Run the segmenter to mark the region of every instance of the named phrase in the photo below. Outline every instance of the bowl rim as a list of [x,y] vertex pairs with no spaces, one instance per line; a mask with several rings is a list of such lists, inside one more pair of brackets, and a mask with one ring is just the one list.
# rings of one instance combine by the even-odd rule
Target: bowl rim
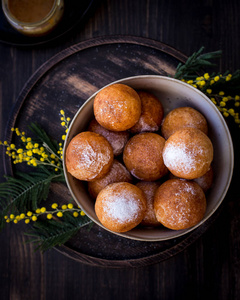
[[[202,92],[196,88],[187,83],[175,78],[159,75],[137,75],[119,79],[108,84],[99,89],[90,96],[81,106],[75,114],[70,124],[66,137],[63,148],[63,166],[64,176],[69,190],[74,200],[78,205],[94,223],[111,233],[122,237],[134,240],[148,242],[153,242],[164,241],[172,239],[177,238],[190,232],[197,228],[207,221],[216,211],[219,207],[223,201],[228,191],[232,178],[234,166],[234,149],[232,140],[230,132],[225,120],[222,115],[217,108],[207,96]],[[184,86],[198,94],[214,109],[220,120],[225,130],[228,139],[229,145],[229,152],[228,152],[230,160],[229,173],[227,177],[228,179],[225,184],[225,188],[221,194],[217,203],[201,221],[195,225],[189,228],[181,230],[174,230],[175,234],[168,237],[162,237],[158,238],[154,237],[149,239],[133,236],[131,235],[131,231],[125,232],[124,233],[114,232],[103,226],[100,221],[95,219],[87,214],[79,201],[73,192],[70,184],[68,178],[69,173],[67,171],[65,161],[65,157],[66,149],[69,143],[68,138],[71,132],[71,130],[76,120],[81,112],[88,103],[93,100],[98,93],[103,89],[113,84],[120,83],[127,84],[126,81],[136,80],[134,79],[159,79],[164,80],[171,81]]]

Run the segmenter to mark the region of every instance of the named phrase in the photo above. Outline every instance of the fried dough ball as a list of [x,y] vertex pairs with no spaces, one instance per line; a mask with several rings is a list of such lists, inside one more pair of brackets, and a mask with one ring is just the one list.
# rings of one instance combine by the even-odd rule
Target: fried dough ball
[[132,88],[126,85],[122,84],[113,84],[102,89],[96,96],[94,100],[94,105],[93,105],[95,117],[99,124],[109,130],[114,131],[123,131],[127,130],[135,125],[139,119],[141,114],[141,101],[139,96],[136,91]]
[[150,182],[142,181],[140,182],[139,182],[135,185],[138,187],[143,191],[147,201],[147,208],[143,219],[141,223],[144,226],[155,227],[160,225],[160,222],[157,220],[154,209],[154,196],[156,191],[160,184],[161,183],[155,182]]
[[127,131],[121,131],[115,132],[117,131],[111,131],[101,126],[96,120],[97,119],[93,119],[90,123],[88,129],[90,131],[96,132],[96,133],[100,134],[106,138],[111,145],[112,146],[114,155],[117,156],[121,154],[129,138],[129,132]]
[[195,109],[190,107],[181,107],[171,110],[164,119],[162,124],[161,131],[163,136],[166,140],[175,132],[180,129],[186,128],[187,127],[191,127],[196,128],[200,130],[207,135],[208,133],[208,127],[206,119],[202,114]]
[[163,112],[163,107],[161,103],[156,96],[151,93],[144,91],[138,91],[138,94],[141,100],[141,108],[142,106],[140,119],[138,121],[130,130],[131,133],[151,132],[155,132],[158,131],[162,122],[164,111]]
[[154,208],[157,220],[161,223],[166,227],[170,229],[177,230],[186,229],[191,227],[199,223],[203,219],[206,209],[206,200],[204,192],[201,188],[196,182],[178,179],[172,179],[163,183],[157,190],[155,194],[154,201]]
[[72,139],[67,147],[66,154],[66,166],[67,170],[71,175],[80,180],[88,181],[95,180],[104,176],[110,169],[112,165],[113,161],[113,151],[111,146],[107,140],[102,136],[96,133],[87,131],[86,132],[82,132],[77,135]]
[[125,232],[130,230],[138,225],[142,221],[146,208],[146,199],[141,189],[130,183],[122,182],[118,183],[114,183],[107,186],[98,194],[95,205],[95,211],[98,218],[102,225],[108,229],[115,232]]
[[208,170],[210,166],[213,159],[213,146],[211,140],[203,132],[198,129],[192,128],[186,128],[177,131],[169,137],[165,144],[163,151],[163,157],[164,163],[171,173],[180,178],[189,179],[194,179],[200,177],[205,174]]
[[153,181],[157,180],[162,177],[167,173],[167,169],[164,164],[162,155],[165,142],[164,138],[159,135],[155,133],[141,133],[132,137],[128,142],[125,147],[123,154],[123,160],[127,168],[134,177],[141,180],[149,181]]
[[115,159],[108,173],[103,177],[99,179],[89,182],[88,183],[88,190],[90,194],[93,198],[96,198],[99,193],[103,188],[109,184],[117,182],[132,182],[132,178],[133,179],[131,175],[124,165]]

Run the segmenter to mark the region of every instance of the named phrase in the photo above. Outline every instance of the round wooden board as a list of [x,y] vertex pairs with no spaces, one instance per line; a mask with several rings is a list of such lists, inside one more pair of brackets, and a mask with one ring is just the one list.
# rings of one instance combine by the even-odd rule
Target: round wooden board
[[[105,85],[122,78],[137,75],[173,75],[179,62],[183,62],[187,59],[182,53],[162,43],[144,38],[128,36],[113,36],[92,39],[73,46],[59,53],[40,67],[27,82],[18,98],[12,115],[7,126],[6,137],[8,141],[15,140],[10,129],[15,126],[29,133],[28,126],[31,122],[36,122],[42,126],[49,135],[60,141],[63,130],[60,124],[60,117],[59,112],[62,108],[68,116],[72,118],[79,108],[92,94]],[[60,252],[78,261],[95,266],[113,267],[117,268],[124,267],[133,267],[144,266],[165,260],[183,250],[204,233],[217,216],[216,212],[210,219],[191,233],[172,240],[157,242],[144,242],[127,239],[110,233],[94,224],[91,230],[87,227],[81,228],[76,236],[70,240],[63,246],[55,248]],[[63,184],[52,184],[48,201],[65,202],[71,198],[67,187]],[[12,173],[13,166],[6,156],[4,169],[7,174]]]

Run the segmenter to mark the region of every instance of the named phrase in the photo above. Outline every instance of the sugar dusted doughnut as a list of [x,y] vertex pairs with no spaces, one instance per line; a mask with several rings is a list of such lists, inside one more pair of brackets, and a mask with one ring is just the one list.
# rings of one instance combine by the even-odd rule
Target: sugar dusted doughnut
[[132,178],[133,179],[131,175],[124,165],[115,159],[108,173],[103,177],[99,179],[89,182],[88,183],[88,190],[90,194],[93,198],[96,198],[99,193],[103,188],[109,184],[117,182],[132,182]]
[[87,131],[88,132],[82,132],[77,135],[72,139],[67,147],[66,152],[66,166],[67,170],[71,175],[80,180],[90,181],[95,180],[104,176],[110,169],[112,165],[113,161],[113,151],[111,146],[107,140],[102,136],[96,133]]
[[151,182],[141,181],[136,184],[137,188],[138,187],[143,191],[147,201],[147,208],[142,221],[141,224],[144,226],[155,227],[160,225],[160,222],[157,220],[154,209],[154,196],[156,191],[160,184],[161,183],[155,182]]
[[191,127],[199,129],[207,135],[208,131],[208,127],[206,119],[202,114],[195,109],[190,107],[180,107],[175,109],[174,109],[167,114],[163,121],[161,129],[162,134],[165,139],[167,139],[175,132],[180,129],[186,128],[187,127]]
[[94,100],[94,105],[93,105],[95,117],[99,124],[108,129],[114,131],[124,131],[134,126],[139,119],[141,114],[141,102],[140,98],[135,90],[128,86],[123,84],[113,84],[102,89],[96,96]]
[[193,128],[186,128],[177,131],[169,137],[165,144],[163,151],[163,157],[164,163],[171,173],[178,177],[186,179],[192,179],[200,177],[205,174],[208,170],[210,166],[213,159],[213,148],[211,140],[201,131],[197,129]]
[[141,100],[141,108],[142,106],[141,112],[142,110],[141,115],[138,121],[130,130],[131,133],[151,132],[155,132],[158,131],[162,122],[163,116],[164,110],[163,112],[163,107],[161,103],[156,96],[151,93],[144,91],[138,91],[138,94]]
[[125,232],[130,230],[138,225],[142,221],[146,208],[146,199],[141,189],[130,183],[122,182],[118,183],[114,183],[107,186],[98,194],[95,205],[95,211],[98,218],[102,225],[108,229],[115,232]]
[[159,135],[155,133],[141,133],[132,137],[128,142],[125,147],[123,154],[123,160],[127,168],[133,176],[141,180],[150,181],[157,180],[162,177],[167,173],[167,169],[164,164],[162,155],[165,142],[164,138]]
[[155,194],[154,201],[154,208],[157,220],[161,223],[166,227],[170,229],[177,230],[186,229],[191,227],[199,223],[203,219],[206,209],[206,200],[204,192],[201,188],[196,182],[178,179],[172,179],[163,183],[157,190]]
[[129,138],[129,132],[127,131],[111,131],[101,126],[96,120],[97,119],[93,119],[90,123],[88,129],[90,131],[96,132],[96,133],[100,134],[106,138],[111,145],[112,146],[114,155],[117,156],[121,154]]

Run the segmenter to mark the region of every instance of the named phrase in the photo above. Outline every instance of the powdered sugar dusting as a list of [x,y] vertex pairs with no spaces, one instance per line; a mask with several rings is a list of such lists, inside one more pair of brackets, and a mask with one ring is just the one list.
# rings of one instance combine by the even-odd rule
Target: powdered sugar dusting
[[139,198],[138,200],[129,198],[126,193],[116,193],[113,195],[108,197],[107,201],[105,201],[103,208],[104,213],[109,217],[115,221],[122,224],[133,220],[137,219],[138,216],[141,210],[140,211]]
[[144,118],[140,117],[140,118],[137,124],[141,129],[142,132],[146,132],[157,131],[159,130],[159,126],[152,120],[151,119],[151,124],[148,124],[145,120]]
[[[193,185],[184,179],[177,179],[178,182],[174,181],[173,182],[172,184],[175,189],[174,197],[175,196],[180,197],[182,196],[182,192],[188,193],[194,195],[196,194],[196,191]],[[181,181],[181,185],[179,184],[179,180]]]
[[98,113],[101,119],[104,120],[108,119],[107,120],[108,123],[112,123],[111,124],[113,127],[114,125],[129,108],[126,101],[123,101],[111,99],[110,101],[106,100],[104,103],[104,105],[99,106],[98,109]]
[[167,143],[165,149],[164,148],[163,159],[165,164],[170,170],[173,169],[181,169],[184,173],[188,174],[195,170],[196,170],[198,160],[197,155],[201,155],[203,153],[203,149],[200,148],[202,147],[195,148],[191,151],[189,151],[189,148],[183,143],[174,143],[176,144]]
[[193,185],[187,182],[182,181],[182,189],[183,191],[191,194],[194,195],[196,194],[196,190]]
[[181,192],[177,193],[176,192],[173,202],[161,206],[164,212],[165,217],[167,220],[168,224],[174,227],[177,224],[186,224],[188,223],[190,218],[191,218],[191,210],[188,203],[189,201],[188,197],[185,197],[183,202],[181,196],[182,198]]
[[100,151],[95,151],[90,143],[86,143],[84,149],[85,150],[81,152],[81,157],[80,155],[78,163],[80,169],[82,165],[83,164],[85,168],[87,168],[91,167],[92,164],[97,164],[95,163],[99,162],[98,165],[99,165],[103,164],[109,160],[109,156],[107,155],[106,155]]
[[200,207],[197,200],[200,196],[198,186],[194,183],[186,180],[174,179],[171,182],[171,196],[168,201],[164,201],[160,202],[160,206],[163,212],[163,219],[162,221],[166,220],[167,223],[170,228],[183,228],[194,223],[198,217]]
[[[83,144],[81,144],[73,145],[72,152],[75,152],[76,158],[77,156],[76,165],[76,169],[81,170],[86,170],[84,171],[89,173],[88,174],[89,179],[95,178],[96,174],[99,174],[105,165],[109,162],[110,158],[110,154],[107,150],[103,153],[102,151],[95,151],[92,145],[88,142],[87,142]],[[89,175],[92,174],[92,176]]]
[[168,221],[173,227],[176,223],[181,224],[187,224],[191,218],[191,210],[187,205],[186,207],[186,202],[184,206],[180,203],[175,206],[175,211],[171,210],[171,214],[168,214]]

